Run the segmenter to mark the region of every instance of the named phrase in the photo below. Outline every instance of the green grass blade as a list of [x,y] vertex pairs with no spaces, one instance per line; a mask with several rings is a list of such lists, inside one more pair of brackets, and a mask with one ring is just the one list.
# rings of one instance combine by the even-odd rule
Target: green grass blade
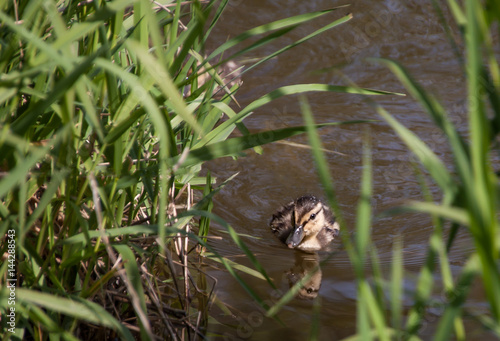
[[230,236],[236,244],[245,254],[255,267],[263,276],[272,288],[276,290],[276,288],[273,282],[267,274],[262,265],[258,261],[252,252],[251,252],[235,230],[231,226],[221,219],[215,215],[211,213],[204,211],[189,211],[189,214],[193,215],[197,215],[209,217],[211,219],[216,220],[220,224],[228,231]]
[[396,339],[399,340],[403,339],[402,334],[403,300],[403,280],[404,276],[403,259],[403,245],[401,236],[397,236],[393,242],[393,248],[391,268],[390,295],[390,307],[392,328],[397,331],[398,335]]
[[289,27],[293,27],[301,24],[315,19],[322,16],[335,10],[336,9],[331,9],[327,10],[303,14],[288,18],[283,19],[270,23],[259,26],[245,32],[231,39],[219,47],[210,54],[207,60],[210,60],[223,53],[227,50],[248,39],[258,35],[263,34],[270,32],[274,30],[278,30]]
[[34,223],[44,212],[56,193],[60,185],[69,174],[69,170],[65,169],[53,173],[51,180],[44,192],[44,193],[37,206],[33,213],[29,217],[26,226],[31,227]]
[[60,297],[42,292],[38,292],[22,288],[16,288],[16,297],[18,300],[18,304],[39,306],[52,311],[67,315],[79,320],[87,321],[91,323],[113,329],[118,332],[123,339],[128,340],[134,340],[129,330],[123,325],[109,314],[104,308],[97,304],[77,297],[71,296],[68,298]]
[[215,129],[206,135],[204,139],[200,143],[196,144],[194,148],[207,144],[222,131],[231,125],[242,120],[246,117],[250,115],[253,111],[274,100],[288,95],[303,94],[309,92],[334,92],[369,95],[404,95],[399,93],[390,92],[371,89],[366,89],[347,86],[339,86],[324,84],[295,84],[297,85],[284,86],[272,91],[258,99],[252,102],[238,113],[237,115],[230,118]]
[[352,19],[352,14],[348,14],[348,15],[336,20],[329,24],[316,31],[297,41],[292,44],[288,45],[285,47],[263,58],[256,63],[245,69],[242,73],[243,74],[250,71],[250,70],[271,59],[307,41],[314,37],[315,37],[330,29],[346,22]]
[[467,211],[456,207],[446,206],[436,204],[428,202],[423,202],[411,201],[404,205],[400,207],[404,211],[409,211],[427,213],[431,215],[436,215],[442,218],[444,218],[462,225],[467,226],[470,224],[470,217]]
[[68,132],[73,127],[65,126],[57,133],[57,137],[51,141],[44,147],[31,148],[29,155],[12,169],[0,182],[0,198],[4,198],[6,194],[16,186],[25,181],[28,174],[31,168],[48,153],[49,150],[60,143],[64,139]]
[[362,280],[358,282],[359,290],[359,299],[364,301],[363,308],[367,309],[370,317],[374,326],[377,331],[378,337],[381,340],[390,340],[390,333],[388,333],[388,329],[389,329],[386,325],[384,313],[381,308],[376,299],[366,279],[362,279]]
[[162,92],[169,100],[175,113],[181,116],[187,124],[189,124],[193,129],[199,133],[201,133],[201,128],[198,124],[192,113],[189,112],[185,103],[166,69],[156,60],[141,46],[137,43],[133,41],[130,41],[125,44],[137,54],[139,58],[143,63],[145,69],[159,87]]
[[374,59],[386,65],[391,70],[410,93],[428,113],[435,123],[446,135],[452,149],[457,167],[463,180],[471,178],[471,171],[469,165],[469,156],[466,149],[466,145],[441,105],[435,98],[427,93],[409,74],[403,67],[396,62],[385,59]]
[[377,106],[377,111],[396,132],[411,151],[418,157],[420,161],[447,195],[451,196],[455,194],[457,190],[453,179],[448,171],[441,161],[429,147],[412,132],[401,124],[381,107]]
[[204,252],[203,255],[213,260],[222,264],[223,263],[226,265],[230,266],[232,268],[250,275],[256,278],[266,281],[266,278],[259,272],[255,270],[241,264],[239,264],[227,258],[225,258],[225,262],[222,261],[220,256],[216,256],[216,255],[210,252]]
[[447,0],[448,6],[452,13],[457,24],[461,28],[462,28],[466,25],[467,21],[466,15],[465,14],[460,6],[457,2],[456,0]]
[[[239,137],[235,137],[224,141],[214,143],[191,150],[187,157],[182,163],[182,167],[188,167],[206,161],[226,156],[235,155],[247,149],[284,139],[293,136],[304,133],[307,127],[301,126],[297,127],[293,127],[261,132]],[[346,124],[366,123],[371,121],[349,121],[345,122],[334,122],[316,125],[318,128],[337,125]],[[170,164],[176,164],[181,157],[176,157],[171,159]]]
[[498,229],[497,208],[497,196],[496,192],[497,182],[489,161],[490,155],[490,136],[491,132],[483,99],[484,88],[483,75],[483,63],[482,50],[484,38],[481,32],[481,26],[487,26],[483,13],[482,4],[477,2],[469,0],[465,2],[467,21],[465,37],[467,56],[467,73],[469,120],[470,149],[473,177],[464,183],[471,217],[471,231],[475,238],[476,246],[482,266],[484,288],[491,308],[491,312],[496,319],[500,319],[500,297],[498,293],[500,289],[500,273],[496,264],[500,248],[497,242]]
[[[473,281],[481,271],[481,266],[477,254],[473,254],[467,261],[457,282],[456,290],[448,294],[450,297],[450,302],[446,304],[446,308],[439,322],[438,329],[434,336],[434,340],[448,340],[452,332],[456,319],[460,316],[460,312],[465,301]],[[458,339],[464,339],[465,335],[457,335]]]
[[[159,230],[157,225],[136,225],[132,226],[129,226],[117,228],[113,228],[105,229],[104,232],[107,237],[112,240],[114,238],[122,236],[131,236],[145,234],[145,235],[158,234]],[[67,245],[87,242],[86,233],[81,232],[83,233],[79,233],[60,241],[60,245]],[[88,236],[90,239],[97,238],[101,237],[101,232],[97,230],[88,231]],[[170,232],[174,233],[178,230],[172,229],[171,228]]]
[[[362,258],[348,241],[346,237],[342,238],[346,243],[346,247],[353,263],[359,270],[357,271],[359,300],[364,302],[359,307],[364,310],[358,313],[365,317],[369,316],[371,320],[378,332],[381,339],[385,340],[389,340],[389,335],[386,331],[386,325],[384,316],[381,307],[375,298],[366,280],[363,279],[362,266]],[[319,138],[309,106],[305,98],[301,98],[301,102],[303,117],[308,131],[308,135],[318,173],[325,190],[327,196],[343,228],[344,224],[341,219],[340,212],[336,203],[335,192],[325,157],[321,150],[321,142]],[[369,155],[367,152],[364,159],[367,163],[363,175],[365,181],[362,186],[362,199],[359,206],[361,212],[371,214],[371,207],[370,202],[371,194],[371,165]],[[367,235],[370,224],[370,218],[359,220],[359,226],[362,237],[358,239],[357,244],[365,245],[368,240]],[[364,337],[368,334],[367,330],[366,317],[359,320],[362,327]],[[365,248],[361,252],[366,252]]]
[[363,273],[362,273],[366,258],[366,253],[371,242],[370,232],[372,211],[371,208],[372,186],[372,172],[371,149],[369,139],[367,136],[364,143],[363,164],[361,187],[361,195],[358,202],[357,211],[356,228],[355,243],[357,254],[357,258],[354,264],[358,277],[363,278]]
[[120,254],[123,260],[123,265],[127,274],[122,276],[127,287],[128,294],[130,298],[139,322],[142,337],[150,337],[153,335],[147,313],[144,290],[142,284],[140,271],[139,271],[135,255],[128,245],[121,244],[113,245],[113,246]]

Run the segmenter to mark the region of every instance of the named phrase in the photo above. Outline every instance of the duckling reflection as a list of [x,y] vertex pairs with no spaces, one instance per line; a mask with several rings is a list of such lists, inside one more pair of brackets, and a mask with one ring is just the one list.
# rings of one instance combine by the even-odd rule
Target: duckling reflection
[[307,253],[295,252],[295,264],[289,271],[285,272],[288,282],[290,288],[306,276],[312,273],[312,277],[307,282],[303,284],[298,293],[296,298],[305,299],[313,299],[318,295],[322,280],[322,273],[319,264],[319,256],[315,253]]
[[324,248],[339,234],[339,225],[336,221],[329,207],[312,195],[305,195],[282,207],[277,213],[273,215],[270,225],[272,232],[285,244],[290,248],[293,248],[308,252],[313,252]]

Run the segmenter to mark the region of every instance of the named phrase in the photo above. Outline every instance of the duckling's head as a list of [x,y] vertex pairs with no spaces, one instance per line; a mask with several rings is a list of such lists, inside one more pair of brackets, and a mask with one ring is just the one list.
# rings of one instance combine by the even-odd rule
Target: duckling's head
[[295,201],[293,216],[294,222],[294,228],[286,240],[286,245],[290,248],[294,248],[301,243],[303,239],[317,235],[327,223],[327,219],[325,215],[325,210],[327,209],[320,200],[313,196],[302,196]]

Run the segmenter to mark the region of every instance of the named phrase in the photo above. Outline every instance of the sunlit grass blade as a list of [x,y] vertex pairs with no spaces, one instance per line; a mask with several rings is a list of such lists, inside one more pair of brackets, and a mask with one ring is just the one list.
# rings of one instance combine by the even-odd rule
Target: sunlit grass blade
[[49,145],[44,147],[32,148],[32,152],[30,156],[21,162],[6,176],[0,181],[0,198],[4,198],[7,193],[20,184],[25,181],[30,169],[49,151],[52,145]]
[[[469,179],[471,176],[471,171],[469,165],[469,157],[466,145],[440,103],[432,96],[425,91],[408,73],[401,65],[393,61],[385,59],[374,59],[386,65],[397,77],[400,81],[411,94],[421,105],[428,113],[435,123],[445,134],[449,143],[452,148],[456,164],[462,179]],[[442,187],[445,192],[450,191],[446,188]],[[426,168],[429,169],[430,165],[426,165]],[[454,198],[448,198],[449,201]],[[441,187],[444,184],[440,183]],[[380,109],[378,110],[381,115]]]
[[358,282],[359,290],[358,288],[359,297],[364,303],[361,305],[362,309],[366,309],[374,326],[377,331],[377,335],[380,340],[390,340],[390,334],[388,331],[389,329],[386,324],[384,313],[381,306],[378,303],[368,282],[364,277]]
[[279,30],[288,27],[293,27],[308,21],[310,21],[336,10],[334,9],[327,10],[302,14],[284,19],[278,20],[277,21],[259,26],[245,32],[231,39],[216,49],[211,53],[207,59],[210,60],[215,57],[223,53],[227,50],[248,39],[252,37],[270,32],[274,30]]
[[258,261],[255,256],[248,248],[233,228],[228,224],[220,220],[219,219],[219,223],[223,223],[224,226],[233,240],[236,244],[245,254],[255,267],[264,277],[269,284],[274,290],[276,287],[272,280],[269,277],[263,267]]
[[409,201],[407,204],[403,205],[398,208],[390,211],[397,213],[396,212],[410,211],[427,213],[431,215],[435,215],[457,223],[466,226],[470,225],[470,217],[466,210],[455,207],[449,206],[445,206],[427,202]]
[[[247,257],[254,266],[263,276],[271,287],[275,289],[275,285],[271,279],[267,274],[264,268],[257,259],[250,249],[246,245],[240,237],[240,235],[225,221],[213,213],[196,209],[191,209],[191,210],[181,213],[176,217],[179,221],[173,224],[172,228],[165,228],[166,231],[175,231],[182,234],[181,228],[188,220],[187,218],[196,216],[205,217],[216,222],[224,228],[235,243],[239,248]],[[195,239],[203,245],[206,245],[200,237],[195,236]],[[206,247],[215,254],[218,255],[213,249]],[[224,261],[221,256],[221,260],[225,266],[231,266],[223,262]]]
[[402,340],[403,338],[402,330],[403,310],[403,280],[404,276],[403,259],[403,248],[401,236],[397,236],[393,242],[393,247],[391,269],[390,292],[390,301],[391,321],[392,327],[397,333],[396,340]]
[[447,0],[448,7],[453,15],[455,20],[455,21],[462,30],[467,23],[467,19],[465,14],[459,3],[458,4],[456,0]]
[[[191,150],[189,154],[182,163],[182,167],[188,167],[197,163],[225,156],[236,155],[243,151],[251,148],[280,140],[303,133],[307,130],[305,126],[300,126],[298,127],[293,127],[256,133],[245,136],[231,138],[223,141],[210,144]],[[346,124],[351,124],[366,123],[371,121],[349,121],[345,122],[333,122],[316,125],[318,128]],[[175,164],[179,159],[179,157],[174,157],[171,162]]]
[[469,122],[471,165],[473,178],[464,181],[471,222],[470,229],[475,238],[476,247],[481,261],[484,287],[494,317],[500,320],[500,297],[498,293],[500,289],[500,273],[496,264],[500,247],[497,242],[497,235],[499,226],[497,217],[497,197],[496,193],[497,178],[492,169],[489,161],[490,137],[491,132],[483,99],[484,88],[483,75],[483,63],[482,48],[484,40],[480,27],[488,24],[484,20],[482,4],[477,2],[468,0],[465,4],[467,20],[465,35],[467,58],[467,79]]
[[326,158],[322,150],[323,150],[317,129],[322,125],[316,125],[306,98],[302,96],[300,99],[301,103],[302,114],[308,136],[312,154],[316,169],[326,197],[335,214],[336,218],[340,225],[341,232],[340,236],[348,252],[353,252],[352,244],[348,238],[347,233],[344,233],[345,223],[340,207],[336,198],[336,193],[333,180],[331,176]]
[[[436,226],[434,229],[429,241],[429,247],[425,261],[420,271],[414,294],[414,304],[408,313],[408,317],[406,323],[405,332],[412,337],[417,334],[422,324],[426,322],[424,320],[425,314],[425,308],[429,303],[431,299],[433,289],[435,285],[434,280],[434,274],[436,267],[436,261],[438,257],[442,256],[445,251],[445,246],[443,240],[442,230],[440,226]],[[441,269],[445,269],[446,271],[443,276],[445,283],[450,285],[448,275],[448,264],[443,264]],[[446,256],[440,258],[441,261],[447,261]]]
[[293,48],[294,47],[299,45],[324,32],[330,29],[346,22],[352,19],[352,14],[349,14],[339,19],[338,19],[316,31],[297,41],[292,44],[286,46],[260,60],[243,71],[242,74],[248,72],[252,69],[269,60]]
[[[372,338],[371,331],[372,329],[370,325],[369,312],[367,304],[369,303],[365,300],[358,300],[356,307],[356,330],[362,340],[371,340]],[[359,288],[357,294],[359,296]]]
[[369,139],[367,136],[364,143],[363,162],[363,167],[361,185],[361,195],[358,202],[357,211],[356,227],[355,244],[357,256],[354,264],[358,277],[363,278],[363,269],[365,264],[366,256],[371,240],[370,232],[372,213],[371,205],[372,189],[372,172],[371,149]]
[[[99,59],[95,61],[96,65],[114,74],[129,86],[134,94],[140,99],[140,101],[145,107],[157,127],[157,132],[160,136],[160,144],[161,146],[160,151],[168,152],[168,132],[166,129],[163,116],[154,100],[149,92],[147,86],[144,86],[138,77],[123,70],[119,67],[104,59]],[[110,144],[114,141],[107,137],[104,142]]]
[[500,338],[500,326],[499,322],[494,320],[494,319],[487,315],[484,314],[482,315],[477,316],[477,319],[481,322],[483,326],[493,333],[498,338]]
[[172,105],[172,109],[183,118],[183,120],[199,133],[201,133],[201,129],[199,126],[192,113],[188,111],[187,107],[178,90],[171,78],[169,74],[160,63],[156,60],[142,47],[133,41],[129,41],[127,44],[138,56],[143,63],[144,67],[160,89],[165,97],[169,100],[168,102]]
[[[239,173],[236,173],[220,184],[208,194],[198,201],[189,213],[189,214],[182,213],[175,217],[169,222],[173,223],[173,220],[178,220],[177,225],[170,227],[163,227],[167,233],[174,234],[181,231],[176,226],[182,226],[190,220],[188,218],[183,224],[183,218],[188,217],[189,218],[193,216],[192,211],[201,210],[208,204],[217,193],[235,177]],[[158,234],[159,230],[157,225],[136,225],[132,226],[125,226],[118,228],[109,228],[104,230],[104,234],[111,239],[121,236],[131,236],[143,234],[147,235]],[[60,241],[61,245],[80,243],[85,243],[88,239],[86,238],[97,238],[101,235],[101,231],[96,230],[79,233]],[[210,216],[205,217],[210,219]]]
[[[147,235],[151,234],[155,234],[159,233],[157,225],[136,225],[132,226],[128,226],[112,229],[106,229],[104,232],[108,238],[112,239],[113,238],[121,236],[129,236],[145,234]],[[97,230],[93,230],[86,233],[82,233],[76,234],[59,242],[63,245],[71,244],[84,243],[87,241],[86,235],[91,239],[101,237],[101,232]],[[171,233],[176,232],[175,228],[170,230]]]
[[128,293],[130,297],[138,318],[142,337],[149,337],[153,336],[150,323],[147,317],[147,311],[144,291],[141,280],[141,275],[138,268],[135,255],[129,246],[121,244],[122,245],[114,245],[114,247],[119,253],[123,259],[123,265],[127,274],[121,277],[124,278]]
[[[204,211],[199,211],[191,210],[179,215],[182,216],[204,216],[216,222],[224,227],[229,233],[232,239],[250,260],[257,270],[272,288],[276,289],[276,287],[272,280],[271,280],[262,266],[255,257],[252,252],[248,249],[234,229],[222,219],[214,214]],[[202,239],[192,234],[191,237],[197,240],[201,244],[205,246],[209,252],[216,256],[219,260],[244,289],[261,307],[267,311],[269,308],[268,304],[264,302],[251,286],[247,284],[235,270],[236,269],[232,266],[233,262],[222,256],[213,248],[209,244],[205,244]],[[241,268],[241,264],[239,268],[243,271],[250,273],[247,268]]]
[[[474,280],[480,273],[481,269],[479,259],[476,253],[471,255],[463,268],[459,278],[458,278],[455,290],[447,294],[450,298],[450,302],[446,306],[445,310],[439,322],[438,330],[434,336],[434,340],[448,340],[453,328],[457,324],[457,319],[461,318],[460,312],[469,292],[471,285]],[[465,340],[465,335],[456,335],[458,340],[459,339]]]
[[[432,0],[432,4],[437,15],[438,15],[441,26],[445,30],[448,41],[457,59],[463,68],[464,63],[464,59],[458,43],[455,38],[451,27],[447,24],[446,19],[442,7],[438,1]],[[456,10],[455,17],[456,18],[463,15],[460,8],[454,0],[448,1],[450,9]],[[455,5],[457,7],[451,7]]]
[[384,109],[377,105],[377,111],[397,133],[410,150],[419,158],[419,160],[429,172],[438,184],[443,190],[450,203],[457,190],[455,182],[442,162],[430,148],[412,132],[401,124]]
[[385,91],[370,89],[365,89],[347,86],[339,86],[324,84],[295,84],[297,85],[292,85],[281,87],[273,91],[252,102],[240,111],[237,115],[232,117],[207,134],[204,139],[192,148],[197,148],[208,143],[216,136],[233,124],[242,120],[249,115],[255,110],[268,103],[274,100],[288,95],[301,94],[309,92],[334,92],[369,95],[403,95],[403,94]]
[[[342,339],[342,341],[363,341],[373,339],[377,340],[378,336],[378,331],[374,329],[370,330],[366,335],[359,333],[359,329],[356,334],[350,336]],[[397,331],[391,328],[386,328],[385,333],[387,336],[395,338],[397,335]],[[411,340],[420,341],[421,339],[417,337],[416,337]]]
[[[24,134],[32,123],[52,105],[65,95],[68,90],[73,86],[79,83],[81,77],[91,66],[102,51],[99,51],[94,54],[86,58],[74,67],[68,69],[68,74],[56,83],[54,87],[45,98],[33,105],[20,116],[12,123],[12,131],[20,135]],[[93,128],[102,140],[104,137],[102,129],[94,111],[88,114],[89,121],[93,124]],[[69,124],[68,119],[64,120],[63,116],[63,124]],[[90,106],[89,102],[84,99],[85,103],[89,108]]]
[[212,259],[214,261],[221,263],[223,263],[227,266],[229,266],[232,268],[250,275],[254,277],[265,281],[266,279],[261,273],[255,270],[241,264],[239,264],[227,258],[225,258],[224,262],[220,259],[220,256],[215,256],[213,253],[209,252],[204,252],[203,255],[208,258]]
[[[438,102],[415,83],[402,67],[392,61],[383,61],[427,111],[444,133],[452,149],[455,161],[455,171],[461,179],[454,184],[450,184],[450,178],[432,153],[422,150],[422,143],[386,114],[379,112],[391,124],[408,146],[419,158],[421,162],[442,189],[444,197],[443,205],[437,205],[431,202],[423,203],[411,203],[408,207],[415,211],[425,212],[440,219],[434,219],[435,229],[430,241],[430,248],[427,260],[421,272],[416,295],[417,302],[409,314],[407,327],[410,334],[416,334],[423,317],[417,310],[427,304],[430,296],[429,287],[432,280],[430,275],[434,270],[433,264],[435,257],[439,255],[445,290],[452,291],[458,290],[459,284],[453,286],[446,250],[451,248],[451,244],[460,224],[468,227],[475,244],[480,264],[484,288],[494,316],[499,317],[500,298],[497,294],[500,289],[500,275],[494,264],[498,254],[497,232],[498,228],[496,190],[497,177],[493,173],[489,159],[491,155],[490,144],[494,134],[498,131],[498,88],[494,83],[498,76],[498,63],[489,57],[489,71],[485,68],[483,51],[491,57],[487,12],[482,8],[483,4],[473,1],[465,1],[465,12],[461,9],[455,1],[448,1],[449,6],[465,36],[467,57],[466,66],[466,76],[468,92],[469,133],[470,139],[468,145],[464,142]],[[453,327],[458,339],[465,339],[463,323],[460,316],[461,307],[467,294],[461,292],[461,298],[454,301],[443,317],[436,338],[442,340],[448,338]],[[442,240],[441,225],[441,218],[454,222],[447,247]],[[487,116],[483,97],[483,93],[487,93],[494,112],[492,121]],[[448,179],[442,178],[443,173]],[[493,129],[489,129],[493,122]]]
[[[379,261],[375,247],[372,243],[371,237],[372,197],[372,174],[371,143],[367,134],[364,141],[363,150],[363,167],[361,183],[361,196],[358,202],[355,243],[357,255],[357,258],[352,260],[356,269],[358,280],[358,289],[359,299],[365,303],[358,305],[360,313],[369,316],[381,340],[389,340],[391,336],[387,332],[387,323],[385,319],[383,296],[381,285],[383,280],[379,265]],[[373,289],[369,286],[363,270],[366,260],[366,253],[370,247],[373,273],[376,294],[373,293]],[[360,311],[366,309],[368,314]]]
[[2,11],[0,11],[0,20],[11,30],[17,34],[23,39],[36,46],[43,54],[44,59],[51,59],[55,61],[60,65],[67,67],[71,65],[69,60],[65,59],[56,49],[39,37],[33,32],[27,29],[24,24],[19,25],[8,15]]
[[[371,222],[371,163],[369,153],[365,153],[365,167],[363,172],[362,195],[359,205],[358,220],[359,237],[357,237],[354,248],[348,241],[346,237],[343,238],[349,253],[351,261],[357,270],[359,301],[364,303],[358,305],[358,309],[363,309],[357,312],[361,318],[359,326],[362,327],[364,336],[368,335],[367,322],[365,318],[369,316],[381,339],[388,340],[389,336],[386,332],[386,325],[382,308],[376,300],[370,287],[364,277],[363,270],[366,247],[370,240],[369,233]],[[301,98],[301,102],[303,117],[307,127],[309,140],[312,147],[313,156],[319,176],[323,184],[327,196],[337,214],[340,216],[335,197],[335,192],[326,161],[324,155],[321,151],[321,142],[315,127],[313,118],[307,102],[305,98]],[[361,213],[367,216],[360,217]],[[341,220],[341,227],[344,225]],[[362,246],[362,250],[357,248]]]

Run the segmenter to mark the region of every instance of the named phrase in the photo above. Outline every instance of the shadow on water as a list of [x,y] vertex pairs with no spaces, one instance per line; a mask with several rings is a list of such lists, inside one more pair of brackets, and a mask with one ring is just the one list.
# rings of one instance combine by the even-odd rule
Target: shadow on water
[[[402,87],[386,69],[366,62],[365,57],[385,57],[398,60],[407,67],[422,84],[436,95],[449,110],[459,129],[466,126],[463,98],[465,91],[456,59],[435,16],[430,3],[362,0],[341,11],[353,13],[354,20],[286,53],[245,75],[242,88],[236,97],[242,106],[263,94],[285,84],[310,83],[342,84],[342,77],[333,69],[341,67],[342,72],[361,86],[391,91],[402,91]],[[235,162],[224,160],[211,161],[206,167],[221,181],[239,171],[241,173],[215,197],[215,211],[240,233],[254,236],[244,240],[278,286],[279,291],[271,292],[262,280],[242,274],[260,296],[273,302],[315,264],[322,255],[309,255],[287,249],[270,232],[268,224],[273,212],[280,206],[304,194],[322,194],[305,136],[289,139],[290,144],[278,143],[264,146],[264,155],[257,155],[252,151]],[[377,218],[378,214],[409,199],[422,199],[420,187],[414,176],[407,149],[387,125],[379,122],[372,124],[374,193],[372,201],[375,215],[372,232],[384,273],[389,272],[393,236],[402,235],[404,240],[404,262],[407,273],[405,287],[408,292],[414,289],[416,276],[425,256],[432,227],[430,219],[426,215],[408,214],[387,218]],[[264,318],[264,314],[229,274],[222,270],[214,270],[212,274],[218,279],[217,296],[232,308],[232,317],[222,311],[213,313],[219,322],[209,326],[209,332],[233,339],[271,340],[278,339],[302,340],[309,336],[313,302],[307,299],[294,299],[277,315],[285,326],[272,319]],[[318,296],[321,300],[320,323],[320,338],[334,340],[353,335],[356,323],[356,281],[347,255],[337,239],[333,246],[338,249],[304,288],[303,297]],[[321,136],[337,191],[337,196],[349,229],[354,225],[360,183],[363,125],[351,125],[321,129]],[[213,36],[221,40],[256,25],[299,13],[333,7],[330,1],[276,1],[234,1]],[[441,137],[425,114],[411,98],[383,96],[376,100],[428,144],[446,163],[452,159]],[[379,119],[359,96],[340,94],[310,94],[308,98],[317,123],[359,119]],[[271,103],[245,121],[251,132],[303,124],[297,98],[288,97]],[[458,272],[472,247],[463,232],[449,255],[453,271]],[[249,266],[238,248],[226,238],[212,243],[214,247],[229,258]],[[478,312],[484,309],[484,297],[478,284],[465,307]],[[432,335],[440,310],[430,312],[421,336]],[[306,32],[293,30],[288,36],[290,41],[299,39]],[[478,327],[473,320],[465,319],[466,328],[472,328],[471,336]],[[404,298],[405,309],[412,304],[411,295]],[[442,294],[436,294],[436,302],[446,302]],[[438,196],[438,188],[430,188],[433,195]],[[330,67],[331,72],[315,72]]]

